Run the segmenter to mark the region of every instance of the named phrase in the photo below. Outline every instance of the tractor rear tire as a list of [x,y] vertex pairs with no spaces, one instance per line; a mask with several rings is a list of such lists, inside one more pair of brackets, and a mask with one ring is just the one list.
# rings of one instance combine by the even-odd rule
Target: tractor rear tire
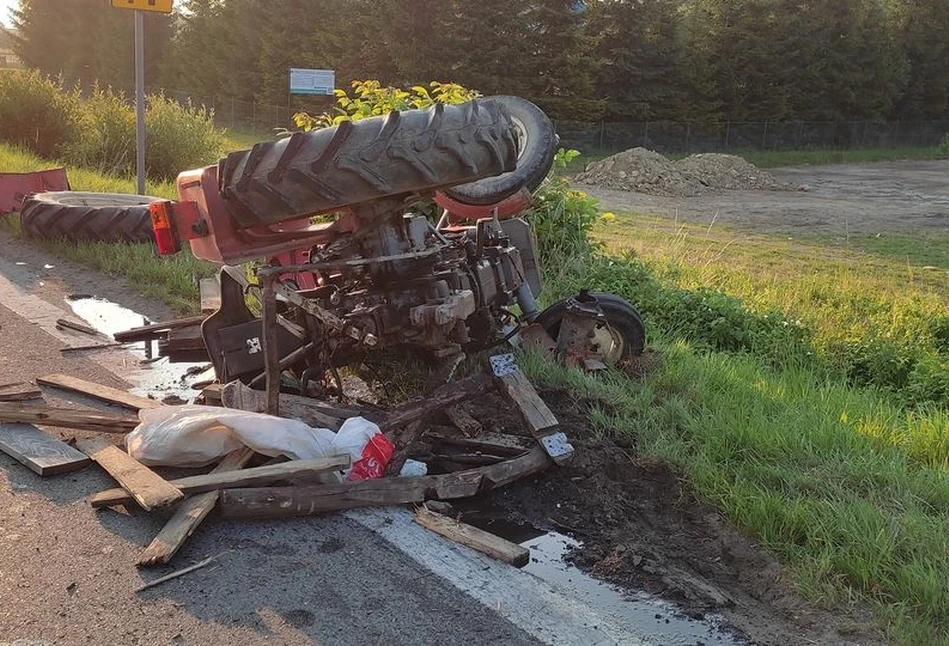
[[510,116],[515,125],[518,141],[518,156],[517,167],[511,172],[447,189],[443,192],[453,199],[466,204],[477,205],[487,205],[496,204],[525,187],[531,194],[539,187],[549,174],[555,158],[559,140],[552,122],[540,108],[525,99],[513,96],[492,97],[500,103]]
[[514,170],[517,162],[516,128],[501,102],[486,98],[459,105],[437,105],[427,110],[413,110],[341,124],[336,127],[297,133],[278,141],[257,144],[250,150],[230,154],[219,163],[220,191],[238,225],[245,228],[276,223],[341,209],[391,197],[428,193]]
[[49,239],[64,239],[74,241],[128,242],[133,243],[152,242],[154,238],[148,204],[160,198],[136,195],[78,192],[66,191],[35,194],[26,200],[20,212],[21,230],[30,237]]

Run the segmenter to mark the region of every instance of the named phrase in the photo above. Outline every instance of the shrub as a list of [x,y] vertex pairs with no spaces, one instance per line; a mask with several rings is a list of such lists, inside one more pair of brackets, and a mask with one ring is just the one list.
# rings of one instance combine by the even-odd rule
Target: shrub
[[[45,159],[61,159],[70,164],[91,168],[107,174],[129,175],[135,172],[135,111],[123,94],[96,86],[85,99],[78,90],[66,91],[61,83],[35,72],[8,71],[0,75],[0,141],[23,147]],[[223,152],[225,140],[222,132],[214,128],[211,112],[191,105],[181,105],[158,94],[149,98],[146,117],[148,176],[158,180],[171,178],[184,170],[216,161]]]
[[407,89],[382,85],[377,79],[352,82],[352,97],[345,90],[335,89],[336,104],[331,112],[316,116],[304,112],[293,115],[296,126],[306,131],[316,128],[333,126],[347,121],[382,115],[395,111],[427,108],[437,103],[446,104],[460,104],[481,96],[478,92],[453,83],[430,82],[429,88],[420,85]]
[[560,150],[556,154],[553,171],[535,195],[535,203],[528,216],[537,236],[541,258],[550,259],[589,255],[594,248],[588,236],[592,227],[600,216],[597,200],[580,191],[571,190],[569,183],[556,172],[566,168],[569,163],[580,154],[577,150]]
[[77,93],[65,91],[60,82],[52,80],[35,71],[7,71],[0,75],[0,140],[25,148],[45,158],[57,158],[63,150],[82,133],[78,125],[79,119],[79,101]]
[[80,137],[68,143],[64,148],[63,155],[65,160],[72,164],[93,169],[105,174],[122,175],[132,174],[135,168],[135,115],[124,95],[96,86],[89,97],[82,101],[79,119]]
[[158,179],[172,178],[182,171],[216,161],[223,153],[225,142],[222,132],[214,127],[212,113],[205,108],[189,104],[183,105],[162,95],[149,97],[146,119],[148,176]]

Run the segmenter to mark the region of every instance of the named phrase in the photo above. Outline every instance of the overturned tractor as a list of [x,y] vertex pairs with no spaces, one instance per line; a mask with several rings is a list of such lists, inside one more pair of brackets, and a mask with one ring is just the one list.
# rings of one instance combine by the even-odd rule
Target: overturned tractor
[[[283,372],[294,374],[293,387],[303,394],[321,394],[338,367],[353,363],[367,352],[393,349],[424,354],[442,364],[436,374],[448,376],[464,355],[524,337],[575,364],[590,366],[613,363],[643,352],[643,321],[630,304],[615,295],[584,293],[541,312],[536,304],[543,282],[530,226],[523,216],[532,205],[532,195],[550,172],[558,142],[552,123],[537,106],[517,97],[491,97],[457,105],[395,113],[292,136],[229,155],[216,166],[183,173],[178,179],[179,201],[155,201],[149,208],[160,254],[176,254],[186,242],[198,258],[220,263],[220,308],[202,323],[201,336],[220,383],[238,380],[254,385],[265,382],[275,408]],[[436,223],[421,212],[424,204],[437,204],[442,214]],[[257,262],[256,283],[237,264]],[[256,296],[263,308],[258,317],[248,305],[248,295]]]

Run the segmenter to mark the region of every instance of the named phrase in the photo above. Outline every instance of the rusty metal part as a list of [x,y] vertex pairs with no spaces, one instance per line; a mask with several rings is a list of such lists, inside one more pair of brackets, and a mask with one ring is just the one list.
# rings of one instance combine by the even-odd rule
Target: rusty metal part
[[263,347],[265,358],[265,370],[267,401],[267,413],[275,416],[279,415],[279,402],[281,375],[279,364],[279,352],[277,338],[277,304],[275,288],[276,276],[267,276],[262,278],[263,298]]
[[348,323],[331,311],[321,307],[314,301],[305,297],[283,285],[275,282],[275,275],[262,274],[262,280],[269,281],[272,290],[292,304],[300,308],[326,325],[368,346],[375,346],[379,341],[374,335],[367,333]]
[[596,336],[598,326],[604,324],[606,320],[604,315],[595,298],[589,297],[582,292],[580,296],[569,301],[565,309],[557,341],[555,356],[560,363],[569,367],[584,367],[586,360],[597,355],[593,342]]

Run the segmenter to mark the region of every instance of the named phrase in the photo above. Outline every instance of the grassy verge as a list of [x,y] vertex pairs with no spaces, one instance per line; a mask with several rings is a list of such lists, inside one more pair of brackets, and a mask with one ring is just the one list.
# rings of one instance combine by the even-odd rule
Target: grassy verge
[[[60,256],[80,263],[109,275],[125,277],[135,289],[144,295],[165,303],[180,313],[196,312],[199,308],[198,279],[215,275],[217,266],[198,260],[187,250],[173,257],[159,257],[153,246],[124,244],[48,242],[31,241],[30,244],[41,245]],[[136,193],[134,179],[112,177],[84,169],[68,168],[68,176],[72,190],[117,193]],[[26,152],[0,145],[0,168],[7,172],[28,172],[54,165]],[[177,190],[173,182],[150,183],[146,184],[148,194],[171,199],[177,198]],[[7,218],[7,226],[15,235],[19,235],[19,220],[13,216]]]

